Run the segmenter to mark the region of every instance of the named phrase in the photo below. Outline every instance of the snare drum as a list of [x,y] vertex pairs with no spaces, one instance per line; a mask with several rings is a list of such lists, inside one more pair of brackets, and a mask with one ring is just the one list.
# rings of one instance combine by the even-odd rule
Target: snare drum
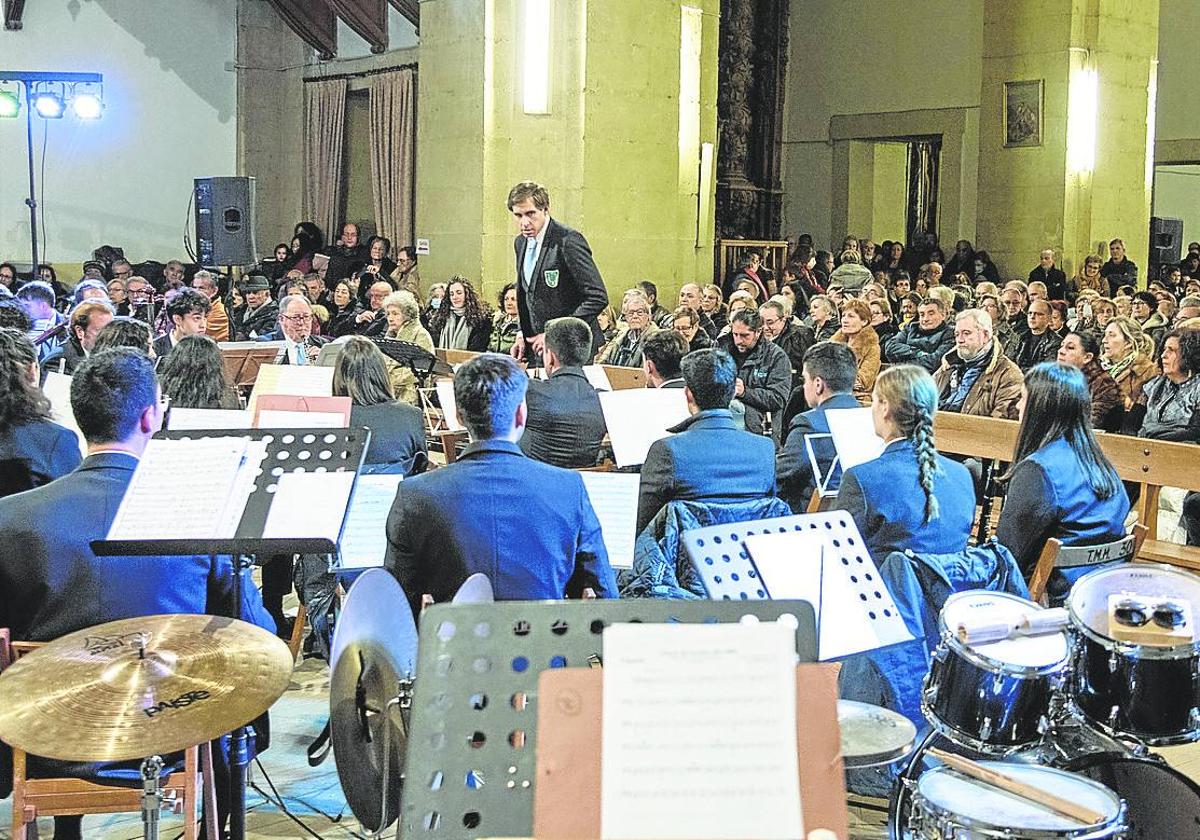
[[953,594],[946,601],[940,616],[941,639],[922,689],[921,711],[937,731],[952,741],[982,753],[1005,753],[1037,740],[1052,697],[1061,682],[1068,658],[1068,639],[1064,632],[1010,639],[973,646],[961,640],[956,633],[959,624],[992,624],[1005,622],[1042,608],[1033,602],[1002,592],[970,591]]
[[1171,645],[1135,643],[1113,639],[1108,628],[1110,595],[1130,596],[1134,600],[1183,602],[1190,605],[1192,616],[1200,616],[1200,577],[1169,567],[1144,564],[1126,564],[1090,572],[1075,583],[1067,602],[1074,637],[1069,691],[1072,703],[1092,723],[1109,732],[1134,737],[1153,746],[1193,742],[1200,738],[1200,647],[1194,627],[1189,642]]
[[1126,829],[1124,804],[1114,793],[1101,784],[1085,777],[1051,768],[984,760],[984,766],[1089,808],[1104,816],[1101,822],[1088,826],[1036,804],[960,774],[943,765],[923,773],[915,784],[906,829],[900,836],[914,840],[1069,840],[1113,840],[1123,837]]

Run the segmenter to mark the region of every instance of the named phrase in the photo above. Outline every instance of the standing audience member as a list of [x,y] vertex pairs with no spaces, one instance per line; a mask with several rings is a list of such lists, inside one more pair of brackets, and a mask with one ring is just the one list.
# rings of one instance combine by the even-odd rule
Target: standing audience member
[[1057,363],[1079,368],[1087,381],[1091,403],[1091,420],[1094,429],[1109,432],[1120,432],[1125,412],[1124,401],[1117,383],[1109,373],[1103,369],[1100,361],[1102,352],[1100,338],[1095,332],[1085,330],[1068,332],[1057,350]]
[[861,404],[869,406],[873,387],[881,365],[881,357],[878,336],[870,325],[870,308],[860,299],[848,299],[841,308],[841,327],[830,340],[836,343],[846,343],[854,354],[858,366],[853,392]]
[[0,497],[43,485],[74,470],[81,462],[78,440],[74,433],[51,421],[51,404],[38,387],[39,371],[35,349],[27,337],[14,329],[0,328]]
[[999,341],[993,336],[991,319],[987,312],[973,308],[960,314],[954,325],[955,347],[943,357],[942,363],[933,376],[939,395],[938,410],[969,415],[1016,419],[1022,391],[1023,376],[1020,370],[1004,353]]
[[395,399],[387,368],[387,359],[372,340],[359,336],[351,336],[341,347],[334,369],[332,392],[334,396],[347,396],[352,398],[350,424],[352,428],[368,427],[372,432],[364,459],[363,473],[412,475],[425,463],[427,447],[423,413],[417,407]]
[[446,298],[442,307],[430,317],[429,332],[435,339],[436,346],[444,349],[465,350],[479,352],[486,351],[492,328],[491,313],[487,306],[480,301],[471,283],[465,277],[455,276],[448,282]]
[[918,307],[918,318],[916,322],[906,324],[886,345],[883,350],[884,357],[891,363],[914,363],[932,372],[938,368],[943,358],[954,346],[954,332],[952,324],[947,321],[948,309],[941,300],[931,297],[922,300]]
[[1108,283],[1108,296],[1115,297],[1120,288],[1127,285],[1136,288],[1138,279],[1138,267],[1126,257],[1124,241],[1118,237],[1109,242],[1110,259],[1101,267],[1100,274]]
[[489,338],[487,350],[490,352],[509,353],[520,332],[519,316],[517,306],[517,292],[515,283],[508,283],[501,290],[498,296],[498,308],[492,317],[491,334]]
[[1054,300],[1067,300],[1067,285],[1065,273],[1055,264],[1055,252],[1051,249],[1046,249],[1041,252],[1039,265],[1030,271],[1028,277],[1028,283],[1040,282],[1045,285],[1049,299]]
[[167,356],[161,358],[158,368],[159,383],[164,396],[170,399],[171,408],[202,409],[239,409],[241,405],[238,393],[226,376],[220,352],[215,341],[203,334],[191,334],[181,339]]
[[1118,385],[1123,398],[1124,407],[1127,412],[1141,399],[1143,386],[1160,373],[1158,366],[1153,360],[1153,344],[1133,318],[1118,316],[1110,320],[1104,331],[1102,364]]
[[736,366],[737,373],[734,396],[744,413],[746,430],[758,434],[764,433],[766,414],[780,412],[784,407],[791,389],[791,365],[786,353],[764,338],[761,318],[756,310],[747,308],[734,313],[730,318],[731,333],[718,340],[716,347],[730,354]]
[[885,441],[885,449],[878,458],[844,471],[835,506],[851,514],[875,562],[882,563],[892,551],[944,554],[960,552],[966,547],[975,515],[975,490],[967,468],[937,453],[934,435],[934,418],[937,408],[937,389],[930,374],[920,366],[906,364],[889,367],[878,376],[871,406],[876,434]]

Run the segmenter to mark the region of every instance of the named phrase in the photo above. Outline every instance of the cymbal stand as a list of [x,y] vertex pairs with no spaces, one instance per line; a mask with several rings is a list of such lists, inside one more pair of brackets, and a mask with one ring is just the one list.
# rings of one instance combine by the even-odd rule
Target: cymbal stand
[[[230,785],[229,802],[229,840],[244,840],[245,830],[247,773],[254,734],[253,728],[243,724],[230,733],[229,754]],[[232,590],[233,594],[233,618],[242,620],[243,592],[242,570],[253,565],[252,559],[239,555],[233,555],[231,564],[233,572]]]
[[159,828],[160,814],[163,803],[160,781],[161,773],[163,769],[163,760],[158,755],[147,757],[141,764],[140,771],[143,789],[142,800],[142,811],[143,833],[145,840],[159,840]]

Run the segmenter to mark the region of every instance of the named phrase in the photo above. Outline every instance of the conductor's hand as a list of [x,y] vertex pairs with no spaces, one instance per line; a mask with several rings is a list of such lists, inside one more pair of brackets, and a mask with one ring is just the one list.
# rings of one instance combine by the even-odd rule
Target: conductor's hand
[[540,355],[544,355],[545,341],[545,335],[544,332],[531,337],[530,342],[535,352]]
[[524,359],[525,351],[525,342],[523,336],[518,333],[510,350],[510,355],[518,361],[522,361]]
[[744,393],[745,389],[745,385],[742,379],[740,377],[735,379],[735,397],[741,397]]

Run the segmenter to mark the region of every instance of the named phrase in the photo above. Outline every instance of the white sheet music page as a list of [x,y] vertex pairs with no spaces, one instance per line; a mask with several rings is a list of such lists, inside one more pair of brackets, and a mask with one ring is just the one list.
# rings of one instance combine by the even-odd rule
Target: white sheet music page
[[264,394],[282,394],[298,396],[331,396],[334,368],[315,365],[261,365],[248,404],[247,408],[253,415],[258,396]]
[[148,444],[130,482],[108,534],[110,540],[199,539],[224,539],[233,537],[239,519],[229,514],[233,502],[233,489],[244,460],[248,441],[240,437],[213,437],[187,440],[152,439]]
[[440,379],[435,382],[435,387],[447,431],[462,431],[466,429],[459,420],[456,408],[456,400],[453,387],[453,379]]
[[633,560],[636,538],[637,510],[640,476],[636,474],[620,473],[581,472],[581,476],[600,525],[610,564],[615,568],[631,568]]
[[396,496],[398,485],[404,476],[398,475],[360,475],[356,484],[340,542],[338,567],[342,569],[370,568],[382,566],[387,550],[386,520]]
[[884,448],[884,441],[876,434],[871,409],[867,407],[851,409],[829,409],[825,414],[843,472],[854,466],[873,460],[881,454]]
[[657,440],[669,435],[668,429],[688,418],[689,414],[683,389],[630,389],[598,393],[614,453],[614,459],[618,467],[642,464],[651,445]]
[[46,372],[45,379],[42,389],[44,394],[51,403],[51,419],[56,423],[74,432],[77,437],[81,453],[86,454],[87,444],[76,422],[70,400],[70,393],[71,377],[60,372],[51,370]]
[[195,409],[171,407],[169,417],[169,427],[171,431],[190,430],[227,430],[250,429],[252,425],[252,415],[245,410],[215,409]]
[[346,420],[343,414],[334,412],[272,410],[263,409],[258,413],[258,428],[264,429],[289,428],[347,428]]
[[585,376],[594,389],[601,391],[612,391],[613,387],[605,369],[600,365],[584,365],[583,370]]
[[280,475],[262,534],[264,539],[289,539],[322,538],[337,542],[356,475],[352,472],[288,472]]
[[754,624],[614,624],[604,630],[604,655],[601,808],[601,835],[604,840],[777,840],[804,837],[796,744],[795,650],[794,631],[773,621]]

